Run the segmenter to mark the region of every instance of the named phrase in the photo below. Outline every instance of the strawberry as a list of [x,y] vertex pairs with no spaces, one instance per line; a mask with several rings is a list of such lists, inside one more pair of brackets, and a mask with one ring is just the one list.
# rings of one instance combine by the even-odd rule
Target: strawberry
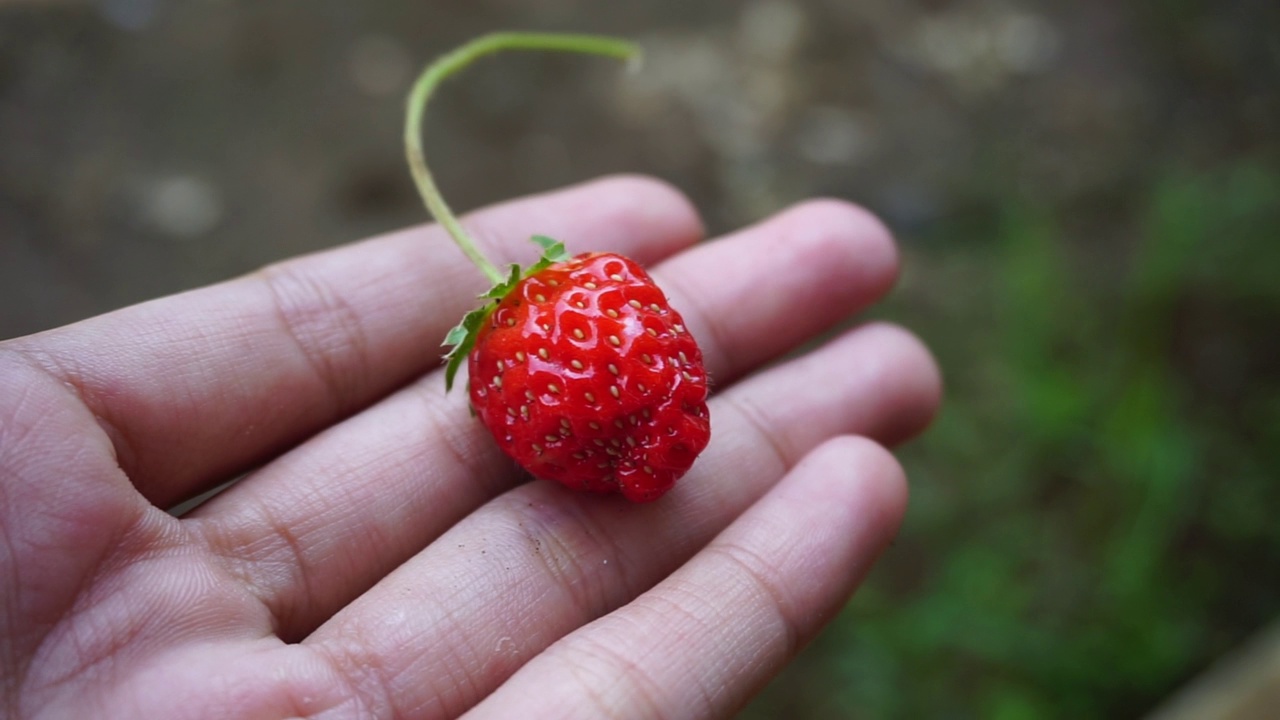
[[632,501],[649,501],[661,496],[685,473],[708,442],[707,380],[698,346],[662,292],[633,260],[612,253],[588,253],[554,264],[519,281],[482,322],[469,361],[471,401],[479,418],[494,436],[502,450],[537,477],[558,481],[572,488],[597,492],[619,492]]
[[508,49],[566,50],[633,59],[639,52],[633,43],[597,36],[503,33],[482,37],[437,60],[420,76],[410,96],[405,140],[411,171],[427,206],[462,250],[495,284],[447,338],[446,385],[449,389],[463,361],[468,363],[470,400],[475,414],[505,452],[536,477],[556,481],[580,491],[618,493],[635,502],[655,501],[686,472],[710,439],[707,380],[699,348],[660,289],[636,262],[615,253],[587,253],[570,258],[561,243],[543,236],[532,237],[543,249],[543,258],[528,269],[513,265],[503,274],[481,254],[441,197],[425,164],[419,129],[428,99],[440,82],[481,56]]

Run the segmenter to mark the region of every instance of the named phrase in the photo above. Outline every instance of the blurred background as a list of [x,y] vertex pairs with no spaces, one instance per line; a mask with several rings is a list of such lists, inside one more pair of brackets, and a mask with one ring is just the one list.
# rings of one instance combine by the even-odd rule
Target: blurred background
[[906,273],[890,301],[872,314],[909,325],[932,345],[944,367],[950,394],[935,428],[900,453],[914,484],[906,528],[855,600],[799,661],[743,713],[746,718],[1129,718],[1180,706],[1180,689],[1255,638],[1280,612],[1280,25],[1280,4],[1270,0],[663,0],[615,4],[581,0],[329,1],[0,0],[0,338],[13,337],[244,272],[274,260],[425,220],[401,158],[402,94],[421,63],[474,35],[500,27],[605,32],[638,37],[649,49],[645,72],[628,78],[605,60],[527,55],[490,61],[444,91],[428,123],[428,150],[446,194],[460,210],[617,171],[655,173],[690,193],[715,233],[751,222],[813,194],[851,198],[882,215],[902,241]]

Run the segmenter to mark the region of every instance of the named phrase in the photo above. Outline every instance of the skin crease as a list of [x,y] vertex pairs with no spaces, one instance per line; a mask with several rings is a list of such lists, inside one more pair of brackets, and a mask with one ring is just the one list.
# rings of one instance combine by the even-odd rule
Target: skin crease
[[[530,233],[552,234],[572,249],[625,253],[647,268],[698,339],[716,388],[709,399],[713,440],[675,489],[656,502],[636,506],[619,497],[579,494],[548,482],[528,482],[467,411],[465,393],[445,394],[435,348],[485,283],[437,228],[414,229],[280,263],[245,277],[126,309],[0,345],[0,709],[15,718],[554,717],[724,717],[732,715],[831,618],[896,531],[907,498],[902,472],[885,448],[921,432],[936,410],[941,391],[937,368],[922,344],[905,330],[884,324],[852,325],[801,357],[779,358],[883,297],[897,274],[897,255],[887,231],[864,211],[838,200],[809,201],[726,237],[699,244],[700,224],[688,201],[664,183],[642,178],[615,177],[482,210],[464,221],[490,258],[503,262],[531,260]],[[242,474],[240,481],[181,520],[161,509]]]

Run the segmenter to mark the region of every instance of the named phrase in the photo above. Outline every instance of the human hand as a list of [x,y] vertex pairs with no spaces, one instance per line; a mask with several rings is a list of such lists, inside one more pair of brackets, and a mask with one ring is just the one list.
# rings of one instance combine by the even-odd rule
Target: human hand
[[[853,328],[802,357],[767,364],[885,294],[896,275],[896,255],[887,233],[868,215],[836,200],[807,203],[724,239],[696,246],[700,225],[688,202],[664,185],[636,178],[613,178],[480,211],[467,221],[491,257],[515,261],[534,231],[563,238],[572,250],[619,250],[648,265],[702,346],[714,386],[711,445],[665,498],[644,506],[524,479],[467,411],[465,392],[444,393],[437,348],[446,331],[472,303],[484,280],[437,228],[412,230],[286,262],[249,276],[0,344],[0,673],[4,711],[20,718],[548,717],[716,717],[737,710],[837,611],[898,527],[907,495],[901,471],[884,447],[921,431],[940,401],[937,371],[925,348],[905,331],[878,323]],[[242,474],[239,481],[180,520],[162,510]]]

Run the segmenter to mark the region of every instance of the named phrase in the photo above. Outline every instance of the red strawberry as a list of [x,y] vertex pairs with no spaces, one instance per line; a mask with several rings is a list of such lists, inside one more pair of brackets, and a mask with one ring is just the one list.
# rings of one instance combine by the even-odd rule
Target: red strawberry
[[707,380],[698,346],[661,291],[635,262],[614,253],[589,253],[547,267],[519,281],[481,325],[469,362],[471,400],[477,414],[507,454],[537,477],[555,480],[572,488],[600,492],[620,492],[635,502],[659,498],[685,473],[708,442]]
[[557,50],[597,54],[631,60],[638,57],[639,48],[632,43],[608,37],[527,33],[499,33],[474,40],[430,65],[415,84],[409,98],[405,140],[411,172],[427,206],[461,249],[496,285],[481,297],[489,302],[470,313],[448,336],[447,388],[464,359],[469,360],[471,406],[504,451],[534,475],[590,492],[619,492],[632,501],[652,501],[666,492],[689,468],[708,442],[707,380],[699,348],[659,288],[635,262],[616,254],[590,253],[570,259],[559,242],[535,235],[544,250],[543,258],[527,270],[513,265],[505,276],[483,256],[438,193],[425,161],[421,143],[421,121],[429,98],[440,82],[480,57],[505,49]]

